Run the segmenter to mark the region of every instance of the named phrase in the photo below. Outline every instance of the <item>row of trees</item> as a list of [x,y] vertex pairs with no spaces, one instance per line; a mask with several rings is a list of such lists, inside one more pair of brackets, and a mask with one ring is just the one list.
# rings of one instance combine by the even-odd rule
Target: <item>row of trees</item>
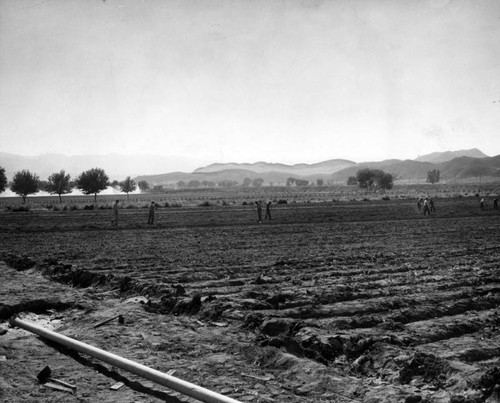
[[[121,190],[128,195],[139,187],[141,191],[149,190],[149,184],[145,181],[140,181],[136,184],[134,180],[129,176],[122,182],[117,181],[109,182],[109,178],[102,168],[93,168],[80,174],[73,182],[71,176],[63,170],[59,172],[51,174],[46,182],[42,182],[37,175],[27,170],[16,172],[11,183],[8,184],[4,168],[0,167],[0,194],[9,186],[12,191],[22,197],[24,203],[28,194],[33,194],[41,190],[45,190],[52,194],[57,194],[62,202],[62,195],[70,193],[74,187],[80,189],[83,193],[88,195],[93,194],[96,201],[97,195],[110,185]],[[393,187],[393,176],[378,169],[365,168],[357,171],[356,176],[350,176],[347,181],[347,185],[356,185],[369,190],[387,190]],[[181,181],[176,185],[180,188],[198,188],[203,187],[207,188],[216,186],[215,182],[193,180],[188,182]],[[261,187],[265,181],[261,178],[244,178],[243,187]],[[286,182],[286,186],[308,186],[310,181],[289,177]],[[427,173],[427,183],[437,183],[440,179],[440,170],[434,170]],[[233,187],[238,185],[237,181],[226,180],[216,184],[221,187]],[[323,179],[317,179],[316,186],[323,186]]]
[[[71,176],[62,170],[49,176],[47,181],[42,185],[38,176],[27,170],[16,172],[10,185],[10,189],[23,198],[24,203],[27,196],[41,190],[45,190],[52,194],[57,194],[62,202],[62,195],[70,193],[74,187],[80,189],[83,193],[88,195],[93,194],[96,201],[98,192],[99,193],[110,185],[121,190],[128,195],[139,187],[142,192],[150,189],[147,181],[141,181],[137,184],[129,176],[123,182],[114,181],[110,183],[109,178],[102,168],[93,168],[80,174],[75,181],[71,181]],[[350,176],[346,184],[359,186],[370,190],[383,189],[391,189],[393,185],[393,176],[381,170],[367,168],[358,171],[355,177]],[[179,188],[215,187],[215,183],[207,181],[193,181],[186,183],[181,180],[178,184]],[[290,177],[286,182],[286,186],[309,186],[309,181]],[[259,178],[254,179],[246,178],[243,184],[244,187],[252,186],[259,187],[263,185],[263,179]],[[7,185],[7,180],[5,176],[5,169],[0,167],[0,192],[4,191]],[[235,181],[227,180],[217,184],[222,187],[233,187],[239,184]],[[318,179],[316,184],[323,187],[323,179]]]
[[[386,173],[382,170],[365,168],[357,171],[356,176],[350,176],[347,181],[347,185],[353,186],[358,185],[362,188],[372,190],[383,189],[381,190],[391,189],[393,186],[393,175]],[[427,182],[432,184],[440,182],[440,171],[438,170],[427,171]]]
[[[238,181],[232,180],[224,180],[217,182],[206,180],[201,181],[197,180],[191,180],[188,182],[182,181],[177,182],[177,187],[180,189],[187,189],[208,188],[221,187],[226,188],[231,187],[235,187],[240,185]],[[260,178],[256,178],[252,179],[247,177],[242,182],[241,186],[246,187],[262,187],[264,183],[264,179]]]
[[[93,168],[83,172],[72,182],[71,176],[63,170],[52,174],[48,177],[47,182],[43,183],[35,173],[32,173],[28,170],[22,170],[15,173],[10,184],[6,180],[5,169],[0,167],[0,193],[4,191],[9,186],[12,191],[23,198],[23,204],[28,195],[36,193],[40,190],[44,190],[52,194],[57,194],[62,202],[62,195],[70,193],[75,187],[81,190],[84,194],[88,195],[93,194],[96,201],[97,194],[104,190],[110,185],[115,184],[120,190],[128,195],[137,189],[137,185],[133,179],[129,176],[123,182],[110,183],[109,178],[103,169],[99,168]],[[143,190],[143,188],[149,188],[147,182],[141,181],[138,186]]]

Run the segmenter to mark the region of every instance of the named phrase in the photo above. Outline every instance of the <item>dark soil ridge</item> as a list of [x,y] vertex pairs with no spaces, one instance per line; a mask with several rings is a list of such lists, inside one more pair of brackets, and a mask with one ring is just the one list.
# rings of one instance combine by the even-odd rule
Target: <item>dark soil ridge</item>
[[[369,270],[358,271],[354,268],[344,269],[350,273],[343,278],[335,278],[329,271],[325,272],[320,270],[331,270],[327,267],[316,267],[321,272],[315,275],[303,274],[294,278],[286,274],[281,275],[275,271],[266,271],[265,267],[249,267],[244,270],[250,274],[245,277],[233,278],[213,279],[216,274],[209,271],[190,268],[172,268],[161,266],[151,269],[150,264],[143,268],[135,264],[132,268],[146,278],[149,272],[161,270],[164,282],[179,283],[190,283],[190,289],[194,290],[210,288],[219,294],[228,296],[241,293],[242,289],[253,283],[257,284],[278,285],[286,288],[288,283],[292,284],[289,288],[293,290],[297,285],[301,284],[301,289],[306,291],[310,289],[314,292],[318,290],[329,289],[321,295],[321,303],[336,302],[351,299],[373,298],[375,290],[379,290],[379,295],[398,294],[402,291],[406,293],[406,288],[412,288],[434,284],[437,290],[447,290],[454,288],[471,286],[476,287],[482,284],[497,283],[500,275],[497,267],[484,267],[479,274],[468,268],[452,269],[453,281],[447,276],[433,274],[438,269],[430,269],[424,272],[419,272],[415,270],[400,270],[402,275],[390,275],[390,283],[376,272]],[[108,273],[121,268],[116,266],[110,266],[108,262],[104,262],[91,270]],[[382,269],[386,273],[394,273],[393,269]],[[283,270],[297,269],[297,267],[291,267]],[[345,277],[353,280],[346,282]]]
[[118,290],[123,293],[137,293],[143,296],[145,290],[151,290],[153,295],[160,294],[164,291],[161,285],[150,285],[140,284],[128,276],[118,276],[111,274],[101,274],[88,270],[77,268],[68,263],[58,261],[57,259],[49,258],[39,261],[27,256],[21,256],[10,254],[0,257],[7,265],[19,271],[23,271],[32,269],[40,273],[51,280],[77,288],[102,287],[111,290]]
[[0,304],[0,320],[6,320],[19,313],[28,311],[33,313],[40,314],[45,313],[50,310],[59,311],[63,311],[70,308],[75,307],[74,302],[66,302],[53,298],[47,299],[44,298],[40,299],[35,299],[12,305]]
[[[160,284],[134,280],[128,276],[118,276],[111,274],[101,274],[88,270],[77,268],[70,264],[60,262],[52,257],[38,262],[30,257],[9,255],[3,258],[6,264],[18,271],[34,270],[52,281],[78,288],[99,288],[103,290],[119,291],[123,296],[132,295],[138,295],[148,297],[162,297],[159,303],[148,302],[145,307],[147,311],[165,314],[171,313],[176,315],[183,314],[196,314],[200,310],[202,301],[216,299],[211,295],[207,295],[202,298],[198,293],[193,296],[187,296],[184,288],[181,284],[174,285]],[[6,319],[14,314],[24,311],[29,311],[35,313],[40,313],[50,309],[62,310],[71,307],[71,304],[66,304],[59,301],[41,299],[10,306],[3,306],[0,312],[5,315],[2,319]],[[219,317],[221,312],[216,307],[214,317]]]
[[[382,322],[388,319],[403,324],[425,319],[430,316],[439,317],[452,315],[472,310],[482,310],[496,307],[500,300],[500,287],[495,285],[478,287],[472,291],[465,284],[463,290],[443,292],[433,296],[426,295],[425,297],[411,295],[404,297],[399,296],[389,297],[383,292],[373,294],[329,291],[336,297],[326,297],[322,294],[301,300],[285,291],[279,294],[257,291],[247,293],[249,298],[241,303],[243,310],[261,310],[266,315],[305,319],[314,319],[349,316],[355,315],[356,319],[350,323],[350,328],[371,327],[380,323],[372,314],[396,310],[400,311],[381,318]],[[70,264],[60,262],[56,259],[50,258],[38,262],[29,257],[10,255],[3,258],[6,263],[17,270],[26,270],[34,267],[51,280],[78,288],[101,287],[112,290],[117,290],[125,294],[136,294],[152,298],[161,297],[163,302],[158,309],[163,313],[174,311],[175,302],[164,303],[171,298],[179,299],[187,293],[182,285],[176,285],[185,291],[181,292],[171,285],[146,282],[135,280],[128,276],[118,276],[111,274],[101,274],[88,270],[76,268]],[[246,285],[260,282],[261,276],[254,281],[239,279],[226,281],[228,285]],[[497,278],[490,277],[481,283],[498,282]],[[354,301],[350,304],[338,306],[338,302]],[[213,297],[213,290],[204,297]],[[202,298],[201,292],[197,292],[193,295]],[[240,297],[234,303],[239,305]],[[443,301],[450,301],[443,307]],[[329,308],[328,303],[336,304]],[[210,283],[204,283],[206,289]],[[176,313],[183,313],[178,308]],[[367,322],[366,317],[372,317]]]
[[[453,315],[473,310],[484,310],[496,307],[500,301],[500,287],[497,286],[498,280],[496,276],[492,275],[486,279],[482,278],[482,284],[493,283],[471,289],[466,283],[462,289],[423,296],[412,294],[403,297],[399,293],[391,298],[385,292],[375,293],[353,293],[345,290],[339,293],[330,290],[332,297],[326,297],[324,293],[301,299],[285,290],[277,294],[259,288],[247,292],[247,299],[236,298],[228,305],[233,309],[239,306],[244,310],[261,311],[263,315],[271,317],[285,317],[305,320],[310,319],[333,318],[357,316],[348,326],[352,328],[372,327],[388,320],[404,324],[426,319],[430,316],[435,318]],[[165,301],[173,297],[187,299],[185,288],[181,285],[168,285],[135,280],[128,276],[118,276],[111,274],[100,274],[90,270],[81,269],[53,258],[44,259],[40,262],[25,256],[9,255],[3,258],[7,264],[19,271],[33,268],[52,280],[78,288],[101,287],[111,290],[117,290],[125,294],[136,294],[152,298],[160,296],[163,302],[159,304],[161,313],[169,313],[168,306]],[[225,284],[242,286],[262,283],[262,277],[252,281],[241,279],[229,280]],[[213,290],[203,297],[197,290],[194,294],[198,299],[215,299]],[[372,315],[390,311],[387,315],[377,318]],[[215,294],[227,301],[232,296]],[[212,282],[205,283],[205,290]],[[426,285],[420,282],[419,286]]]

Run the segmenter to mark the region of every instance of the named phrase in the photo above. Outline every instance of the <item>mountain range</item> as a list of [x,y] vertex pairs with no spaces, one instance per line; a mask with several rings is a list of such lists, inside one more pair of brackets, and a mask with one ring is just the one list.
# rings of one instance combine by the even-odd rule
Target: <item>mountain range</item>
[[30,157],[4,153],[0,152],[0,167],[5,167],[8,180],[12,177],[13,173],[22,169],[28,169],[44,180],[51,174],[63,169],[74,177],[91,168],[98,167],[104,169],[111,180],[121,180],[127,176],[133,177],[136,182],[144,180],[152,186],[174,187],[180,180],[187,184],[192,181],[219,183],[223,181],[232,181],[241,184],[246,180],[261,179],[265,185],[285,185],[289,177],[314,183],[320,178],[326,184],[345,184],[349,176],[355,176],[357,171],[363,168],[380,169],[393,175],[396,182],[410,182],[414,181],[425,182],[428,172],[435,169],[439,170],[442,182],[456,179],[492,176],[500,178],[500,155],[491,158],[477,149],[466,150],[438,152],[420,156],[413,160],[388,159],[383,161],[358,163],[343,159],[334,159],[312,164],[299,164],[291,165],[261,162],[251,163],[215,163],[197,168],[191,172],[171,171],[177,167],[192,167],[201,162],[194,159],[153,155],[95,155],[67,156],[59,154],[46,154]]
[[141,176],[134,178],[138,181],[145,180],[151,185],[175,186],[180,180],[187,184],[191,181],[208,182],[236,181],[241,184],[247,178],[251,180],[261,178],[265,185],[285,185],[289,177],[314,183],[320,178],[326,184],[345,184],[349,176],[355,176],[357,171],[363,168],[380,169],[393,175],[396,182],[425,182],[428,172],[432,170],[440,170],[441,181],[491,176],[500,177],[500,155],[495,157],[489,157],[477,149],[455,151],[439,152],[421,156],[414,160],[406,160],[392,159],[383,161],[358,163],[342,159],[334,159],[314,164],[302,164],[290,165],[260,162],[251,164],[243,163],[212,164],[198,169],[191,173],[174,172],[164,174]]

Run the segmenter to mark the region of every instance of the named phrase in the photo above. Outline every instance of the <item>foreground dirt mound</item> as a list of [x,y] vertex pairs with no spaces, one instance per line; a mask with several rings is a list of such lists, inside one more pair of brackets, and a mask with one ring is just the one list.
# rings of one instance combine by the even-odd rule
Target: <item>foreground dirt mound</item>
[[[150,227],[138,225],[133,212],[127,212],[118,229],[111,229],[105,212],[91,211],[54,221],[48,216],[34,214],[31,222],[23,215],[17,223],[11,216],[0,227],[0,282],[3,291],[0,298],[0,360],[0,398],[9,401],[177,401],[191,401],[176,393],[95,360],[68,352],[21,330],[8,328],[7,317],[22,311],[27,318],[69,336],[136,361],[242,401],[265,402],[498,402],[500,357],[500,247],[498,243],[499,214],[469,215],[459,199],[440,204],[440,215],[425,219],[404,202],[387,205],[374,203],[315,206],[285,206],[275,210],[275,221],[262,225],[244,223],[235,209],[178,211],[169,225]],[[40,385],[35,375],[48,364],[60,379],[77,384],[75,396]],[[114,320],[95,329],[95,325],[119,315],[124,317],[123,325]],[[126,385],[115,391],[108,388],[120,380]]]

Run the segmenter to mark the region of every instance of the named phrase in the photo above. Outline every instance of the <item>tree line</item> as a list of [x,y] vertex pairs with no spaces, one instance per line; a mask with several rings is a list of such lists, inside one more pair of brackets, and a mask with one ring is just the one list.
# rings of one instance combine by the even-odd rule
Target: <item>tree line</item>
[[[12,181],[8,183],[4,168],[0,167],[0,193],[4,192],[7,187],[22,198],[24,203],[28,195],[36,193],[40,190],[44,190],[52,194],[57,194],[62,203],[62,195],[70,193],[75,187],[87,195],[93,194],[96,201],[98,194],[109,186],[117,188],[128,195],[139,187],[142,192],[149,190],[149,182],[142,180],[137,183],[129,176],[120,182],[116,181],[110,182],[108,176],[102,168],[93,168],[83,172],[74,180],[64,170],[51,174],[46,181],[41,181],[37,175],[27,170],[22,170],[15,173]],[[392,189],[394,179],[393,175],[378,169],[365,168],[357,171],[356,176],[350,176],[347,181],[347,185],[355,185],[370,190],[385,190]],[[181,189],[189,188],[194,189],[202,187],[234,187],[239,185],[237,181],[226,180],[216,184],[210,181],[201,181],[193,180],[186,183],[181,181],[176,185]],[[261,178],[245,178],[242,187],[261,187],[265,181]],[[301,187],[310,185],[309,181],[290,177],[286,182],[286,186],[296,186]],[[432,170],[427,173],[427,183],[438,183],[440,179],[440,170]],[[323,179],[316,179],[316,186],[324,186]]]
[[87,195],[94,194],[94,201],[97,201],[97,195],[111,185],[118,186],[122,192],[126,193],[128,198],[129,193],[135,191],[139,185],[140,190],[146,190],[150,187],[147,182],[141,180],[138,184],[129,176],[120,182],[116,181],[110,182],[108,176],[102,168],[93,168],[83,172],[74,180],[64,170],[51,174],[46,181],[41,181],[38,175],[27,170],[22,170],[15,173],[10,184],[7,180],[4,168],[0,167],[0,193],[4,192],[8,187],[16,194],[22,197],[24,204],[28,195],[36,193],[40,190],[44,190],[52,194],[57,194],[62,203],[62,195],[70,193],[75,187]]
[[[356,176],[350,176],[347,181],[347,185],[354,186],[358,185],[359,187],[371,190],[379,190],[377,189],[385,190],[392,189],[394,180],[393,175],[385,172],[383,170],[375,169],[365,168],[357,171]],[[438,170],[427,171],[427,182],[433,184],[438,183],[440,179],[440,171]]]

